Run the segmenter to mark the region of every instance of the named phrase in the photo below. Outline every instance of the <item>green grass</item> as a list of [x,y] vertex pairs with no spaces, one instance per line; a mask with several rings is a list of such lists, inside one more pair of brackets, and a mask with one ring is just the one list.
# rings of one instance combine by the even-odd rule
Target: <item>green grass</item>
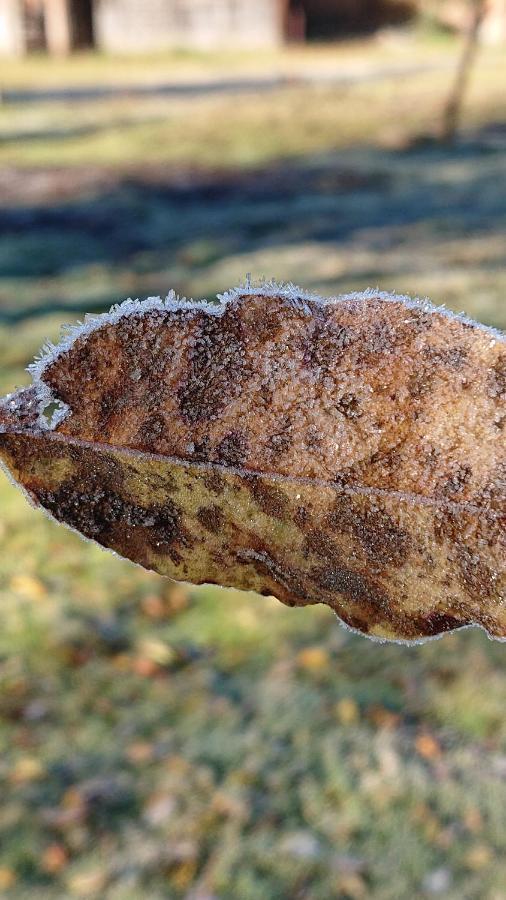
[[42,53],[23,58],[0,60],[0,83],[3,89],[40,89],[70,85],[78,86],[152,84],[168,81],[202,80],[206,78],[233,77],[241,74],[279,72],[289,73],[317,69],[324,70],[344,64],[358,70],[365,65],[420,61],[439,62],[457,54],[461,42],[453,36],[423,27],[404,32],[399,36],[380,35],[376,40],[367,39],[289,46],[276,49],[238,49],[228,46],[211,51],[190,50],[181,48],[163,53],[137,56],[108,55],[97,52],[79,52],[68,58],[48,58]]
[[[453,77],[453,56],[430,68],[430,56],[407,58],[394,56],[368,62],[368,67],[408,69],[408,74],[384,78],[350,87],[329,87],[322,83],[304,87],[296,86],[241,97],[226,95],[180,99],[151,96],[140,101],[127,95],[100,100],[87,104],[76,102],[6,104],[1,115],[0,163],[20,165],[86,165],[127,166],[150,163],[246,167],[284,158],[296,158],[312,153],[330,152],[365,142],[390,146],[400,145],[407,137],[435,130]],[[466,125],[478,127],[504,111],[505,56],[491,50],[482,52],[482,61],[475,74],[466,109]],[[409,70],[418,64],[429,65],[428,71],[415,74]],[[335,68],[346,68],[346,59],[336,54]],[[359,74],[365,67],[354,67]]]
[[[381,646],[347,634],[327,609],[288,610],[272,599],[211,588],[181,590],[78,539],[31,508],[3,476],[0,482],[0,794],[0,897],[63,898],[226,900],[360,900],[442,896],[447,900],[504,900],[506,879],[506,666],[503,646],[469,630],[417,648]],[[467,103],[466,140],[453,149],[422,145],[409,149],[409,137],[434,128],[447,85],[441,73],[343,90],[294,89],[242,100],[223,97],[190,101],[116,101],[71,108],[54,105],[3,108],[2,133],[99,125],[98,131],[74,137],[6,141],[0,151],[5,202],[0,214],[0,393],[27,381],[23,368],[48,336],[56,339],[60,323],[124,297],[176,288],[207,297],[249,273],[294,279],[328,293],[373,284],[423,294],[506,328],[504,258],[504,153],[478,129],[505,117],[504,62],[491,67],[485,54]],[[116,63],[86,59],[46,67],[42,60],[14,66],[10,84],[49,83],[53,77],[117,77]],[[158,77],[158,61],[146,72],[143,77]]]

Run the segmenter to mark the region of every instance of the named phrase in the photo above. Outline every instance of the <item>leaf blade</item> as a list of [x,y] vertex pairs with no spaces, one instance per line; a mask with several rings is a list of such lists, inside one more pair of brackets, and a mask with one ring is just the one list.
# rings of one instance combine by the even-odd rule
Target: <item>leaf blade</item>
[[[0,401],[0,457],[33,502],[81,534],[146,567],[179,580],[218,584],[274,594],[289,605],[328,604],[348,626],[379,639],[419,641],[474,622],[499,639],[506,638],[505,607],[506,413],[506,340],[500,333],[422,302],[373,292],[325,300],[290,286],[248,284],[220,299],[221,305],[180,301],[172,294],[166,300],[130,301],[75,328],[31,367],[33,385]],[[47,409],[57,409],[48,422]]]
[[313,479],[294,479],[169,458],[75,440],[58,434],[13,430],[0,433],[0,458],[36,504],[44,507],[55,519],[126,558],[176,580],[209,583],[272,594],[291,606],[326,602],[349,627],[379,639],[413,641],[476,623],[498,638],[506,638],[506,618],[503,601],[506,585],[502,539],[504,522],[500,512],[462,504],[443,503],[386,491],[348,489]]

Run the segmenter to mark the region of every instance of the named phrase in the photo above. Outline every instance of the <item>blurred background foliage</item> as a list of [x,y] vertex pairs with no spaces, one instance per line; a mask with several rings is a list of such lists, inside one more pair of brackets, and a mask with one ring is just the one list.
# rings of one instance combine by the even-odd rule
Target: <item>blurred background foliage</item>
[[[346,633],[327,609],[287,610],[271,598],[174,585],[82,542],[30,508],[3,476],[0,483],[0,792],[0,897],[247,900],[443,897],[456,900],[506,900],[506,667],[504,649],[477,632],[463,632],[420,647],[379,646]],[[36,56],[1,64],[0,149],[0,392],[28,382],[24,367],[47,337],[57,338],[60,324],[127,297],[178,291],[208,298],[250,274],[294,280],[328,295],[369,285],[422,295],[500,327],[506,327],[505,221],[506,67],[504,48],[482,47],[466,100],[461,137],[451,146],[436,140],[459,52],[459,41],[422,23],[400,32],[382,32],[374,38],[250,53],[182,52],[127,60],[88,53],[59,61]],[[215,84],[240,79],[241,88]]]

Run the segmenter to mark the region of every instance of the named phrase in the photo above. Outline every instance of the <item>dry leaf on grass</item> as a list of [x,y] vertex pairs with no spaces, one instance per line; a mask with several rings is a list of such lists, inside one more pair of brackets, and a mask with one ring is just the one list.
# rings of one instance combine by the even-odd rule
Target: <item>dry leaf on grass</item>
[[0,457],[32,501],[75,530],[139,564],[180,581],[217,584],[274,595],[289,605],[328,604],[348,626],[375,638],[414,641],[470,624],[481,625],[493,637],[506,639],[505,491],[506,349],[505,335],[426,303],[372,292],[324,300],[289,286],[248,284],[211,304],[180,301],[175,297],[128,302],[69,331],[58,348],[50,347],[32,367],[33,386],[6,397],[0,404]]

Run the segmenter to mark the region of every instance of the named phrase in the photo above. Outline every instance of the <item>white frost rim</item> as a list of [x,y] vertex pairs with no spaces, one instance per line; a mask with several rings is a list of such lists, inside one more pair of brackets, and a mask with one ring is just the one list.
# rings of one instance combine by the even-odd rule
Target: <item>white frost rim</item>
[[[312,312],[309,304],[325,306],[348,302],[359,302],[374,298],[386,302],[403,303],[407,309],[421,310],[430,314],[437,313],[488,333],[492,340],[506,341],[506,334],[494,328],[475,321],[463,313],[457,314],[443,306],[435,306],[427,299],[413,298],[407,295],[385,292],[378,289],[370,288],[362,292],[354,292],[327,298],[322,297],[314,292],[304,290],[292,283],[286,283],[270,280],[252,281],[248,275],[244,282],[237,287],[217,296],[217,302],[199,301],[179,297],[174,291],[170,291],[166,298],[152,297],[142,300],[130,298],[121,303],[113,305],[108,313],[86,315],[84,322],[62,326],[62,337],[59,343],[46,342],[37,357],[27,368],[40,397],[38,426],[45,430],[54,430],[70,413],[70,408],[56,399],[44,381],[44,374],[47,368],[72,348],[76,341],[102,328],[116,323],[125,317],[146,314],[153,311],[165,312],[182,312],[192,315],[203,312],[216,317],[222,316],[227,308],[246,296],[254,297],[283,298],[293,307],[308,315]],[[43,412],[51,402],[59,402],[59,407],[48,422]]]

